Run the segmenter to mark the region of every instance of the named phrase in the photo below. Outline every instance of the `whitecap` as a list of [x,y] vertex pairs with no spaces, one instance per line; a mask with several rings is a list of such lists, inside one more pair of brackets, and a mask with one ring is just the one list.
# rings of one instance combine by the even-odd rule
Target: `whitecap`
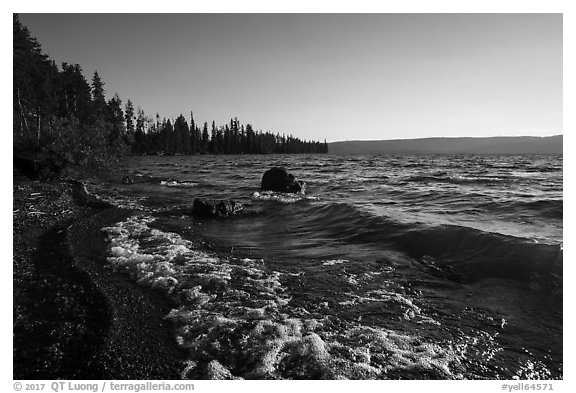
[[317,201],[320,199],[318,197],[310,196],[303,194],[289,193],[285,193],[269,191],[263,191],[259,192],[255,192],[251,195],[253,200],[268,201],[272,201],[284,204],[291,204],[296,203],[302,201]]
[[348,261],[350,260],[340,259],[337,259],[333,260],[327,260],[322,262],[322,265],[325,266],[332,266],[338,264],[342,264],[350,262]]
[[199,186],[199,184],[195,182],[191,182],[183,181],[182,182],[174,180],[162,180],[164,181],[160,181],[160,185],[168,187],[186,188]]

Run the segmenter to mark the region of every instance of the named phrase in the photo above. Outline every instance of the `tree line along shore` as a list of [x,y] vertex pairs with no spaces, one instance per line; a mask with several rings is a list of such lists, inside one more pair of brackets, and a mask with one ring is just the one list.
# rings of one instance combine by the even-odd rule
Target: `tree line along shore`
[[237,118],[232,118],[228,124],[216,125],[216,121],[200,123],[195,120],[191,111],[189,121],[181,114],[174,120],[163,118],[158,114],[154,117],[147,116],[142,108],[136,107],[130,99],[123,105],[118,93],[107,101],[104,81],[96,70],[90,83],[86,79],[79,64],[62,63],[60,67],[42,51],[40,43],[20,21],[18,15],[13,14],[13,136],[15,164],[24,167],[27,172],[48,176],[57,175],[65,167],[96,167],[117,162],[121,157],[131,154],[185,155],[198,154],[220,154],[327,153],[329,145],[325,142],[302,140],[294,136],[254,129],[251,124],[241,124]]

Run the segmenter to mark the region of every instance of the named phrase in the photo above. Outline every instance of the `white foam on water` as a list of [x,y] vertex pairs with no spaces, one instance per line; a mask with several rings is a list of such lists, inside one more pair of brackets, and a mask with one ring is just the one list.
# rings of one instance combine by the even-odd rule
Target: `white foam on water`
[[[182,378],[233,379],[246,378],[269,379],[376,379],[406,377],[432,374],[439,378],[462,378],[461,359],[466,350],[457,350],[442,343],[429,342],[413,335],[399,333],[387,328],[364,325],[358,321],[341,321],[335,325],[332,313],[321,314],[308,312],[305,308],[292,306],[289,288],[282,284],[284,273],[267,269],[265,260],[224,258],[195,249],[194,244],[178,235],[149,227],[154,218],[146,216],[135,216],[102,230],[107,233],[110,244],[108,262],[111,268],[128,274],[141,285],[163,291],[177,305],[166,317],[174,326],[177,344],[189,351],[189,359],[182,373]],[[393,303],[408,313],[408,319],[424,319],[421,310],[409,299],[400,294],[382,290],[373,292],[364,297],[349,293],[350,305],[373,301]]]
[[182,181],[182,182],[174,180],[170,180],[166,181],[162,180],[164,181],[160,181],[160,185],[168,187],[186,188],[195,187],[199,185],[197,184],[199,183]]
[[99,184],[88,184],[87,186],[97,199],[108,203],[116,207],[129,210],[134,210],[146,212],[150,212],[152,210],[141,203],[148,199],[148,198],[144,196],[124,195],[114,189],[110,190]]
[[284,193],[269,191],[263,191],[259,192],[255,192],[251,195],[253,200],[269,201],[273,201],[284,204],[290,204],[295,203],[306,200],[311,201],[316,201],[320,199],[318,197],[310,196],[304,194],[288,193]]
[[349,261],[350,260],[340,259],[336,259],[334,260],[327,260],[322,262],[322,265],[325,266],[332,266],[334,265],[348,263]]
[[550,379],[551,373],[549,369],[541,362],[537,360],[526,359],[520,366],[516,373],[511,379],[518,380],[543,380]]

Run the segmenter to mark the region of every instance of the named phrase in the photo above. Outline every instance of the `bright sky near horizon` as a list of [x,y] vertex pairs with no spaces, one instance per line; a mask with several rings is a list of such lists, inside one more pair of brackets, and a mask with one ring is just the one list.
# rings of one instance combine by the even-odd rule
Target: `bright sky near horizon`
[[193,110],[197,121],[224,124],[233,116],[259,129],[293,134],[301,138],[333,141],[417,138],[439,136],[552,135],[562,134],[562,14],[20,14],[20,18],[42,45],[43,51],[56,61],[80,64],[88,80],[96,69],[105,81],[108,99],[117,91],[124,103],[129,98],[149,115],[174,118],[181,114],[188,118]]

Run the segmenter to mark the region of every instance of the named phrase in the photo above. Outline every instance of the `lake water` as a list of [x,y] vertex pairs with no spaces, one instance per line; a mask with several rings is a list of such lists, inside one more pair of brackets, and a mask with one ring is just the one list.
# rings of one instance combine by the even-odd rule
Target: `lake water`
[[[124,172],[111,174],[94,185],[102,197],[133,211],[131,218],[103,229],[110,244],[108,262],[111,267],[146,286],[156,288],[170,298],[174,307],[167,317],[173,322],[175,340],[190,353],[181,373],[184,378],[331,379],[550,379],[563,377],[562,326],[563,169],[561,156],[420,156],[244,155],[220,156],[130,157]],[[262,174],[272,166],[283,166],[308,185],[306,195],[286,195],[259,191]],[[231,218],[195,219],[189,214],[195,197],[233,199],[244,204],[244,212]],[[119,179],[126,173],[136,182],[125,186]]]

